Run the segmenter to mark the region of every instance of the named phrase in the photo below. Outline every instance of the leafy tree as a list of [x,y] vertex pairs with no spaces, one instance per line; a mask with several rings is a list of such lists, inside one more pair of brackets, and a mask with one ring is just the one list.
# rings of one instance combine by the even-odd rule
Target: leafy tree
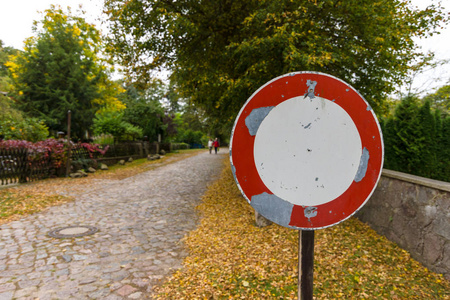
[[182,104],[183,100],[180,96],[174,84],[171,82],[168,87],[168,89],[164,96],[163,103],[169,113],[176,113],[181,111],[183,105]]
[[67,14],[59,7],[52,6],[45,13],[43,20],[34,23],[33,31],[35,36],[27,39],[24,51],[15,56],[12,61],[7,64],[12,73],[17,94],[17,98],[21,109],[31,116],[44,120],[51,130],[58,131],[66,128],[68,110],[72,110],[72,132],[75,137],[83,138],[90,127],[95,113],[101,106],[111,106],[119,110],[125,108],[113,98],[117,88],[108,78],[109,67],[99,56],[102,46],[100,33],[94,26],[87,23],[83,18],[72,15],[70,7]]
[[19,111],[11,107],[13,103],[11,99],[5,95],[4,94],[0,94],[0,120],[9,119],[21,119],[23,114]]
[[178,133],[178,128],[176,121],[176,115],[172,113],[165,111],[163,116],[161,118],[162,122],[161,131],[161,140],[165,142],[171,142],[175,140]]
[[177,134],[174,141],[190,144],[206,144],[209,136],[211,136],[211,126],[209,126],[209,120],[202,110],[195,106],[190,103],[186,103],[182,108],[179,113],[176,113],[174,121],[177,126]]
[[163,122],[162,118],[164,114],[164,110],[160,102],[164,94],[164,90],[161,84],[156,84],[144,91],[138,89],[132,85],[127,88],[125,93],[121,95],[121,100],[128,106],[124,112],[124,120],[135,126],[142,128],[143,136],[147,137],[149,141],[156,141],[158,138],[158,134],[163,134]]
[[11,81],[6,63],[9,61],[9,56],[14,55],[18,53],[18,50],[11,47],[4,47],[3,41],[1,39],[0,42],[0,92],[7,92],[11,91],[12,87],[11,85]]
[[138,138],[141,138],[143,133],[142,129],[129,123],[124,120],[124,113],[115,111],[106,111],[101,113],[96,114],[95,118],[93,121],[93,128],[94,134],[98,135],[105,134],[111,134],[114,138],[116,142],[127,140],[134,140]]
[[411,62],[420,57],[412,37],[423,37],[435,32],[441,21],[448,22],[441,6],[431,6],[423,10],[413,10],[409,1],[385,0],[368,1],[340,0],[315,1],[305,0],[250,0],[246,1],[228,0],[183,1],[151,0],[130,1],[122,0],[105,0],[105,10],[109,15],[111,34],[110,40],[111,50],[122,64],[128,67],[129,77],[144,84],[155,70],[166,68],[172,71],[172,78],[177,84],[182,97],[191,100],[213,118],[215,125],[231,123],[242,105],[255,90],[272,78],[293,71],[319,71],[331,74],[348,82],[358,89],[378,113],[384,110],[383,101],[406,75]]
[[0,42],[0,117],[5,115],[10,114],[13,118],[21,114],[20,112],[15,110],[11,107],[12,101],[6,95],[12,91],[12,82],[6,65],[9,60],[9,56],[13,55],[18,53],[18,50],[14,49],[11,47],[4,47],[2,39]]
[[195,131],[191,129],[184,129],[182,130],[178,129],[177,142],[188,143],[186,144],[195,145],[200,145],[204,144],[205,136],[204,132],[199,131]]
[[110,81],[106,74],[102,74],[102,75],[97,86],[98,89],[99,97],[93,100],[93,104],[101,108],[96,112],[107,111],[121,111],[126,108],[126,104],[122,102],[119,98],[120,94],[124,93],[125,91],[120,80],[118,81]]
[[418,111],[418,118],[420,125],[420,131],[416,133],[418,135],[423,138],[420,156],[420,162],[416,166],[415,174],[425,177],[432,178],[435,174],[438,167],[437,152],[437,146],[438,146],[437,142],[436,120],[434,115],[431,110],[430,102],[426,100],[426,102],[422,104]]
[[386,119],[382,119],[382,126],[385,144],[385,166],[386,168],[421,176],[450,182],[450,116],[445,115],[439,110],[432,110],[429,100],[422,103],[417,97],[409,96],[401,100],[394,113]]
[[12,82],[6,65],[10,56],[18,53],[18,50],[14,49],[11,47],[3,47],[3,43],[0,39],[0,138],[7,140],[19,140],[38,141],[46,139],[49,133],[47,128],[43,122],[35,118],[29,118],[21,111],[14,108],[14,102],[9,96],[12,90]]
[[25,119],[20,114],[19,117],[12,118],[1,113],[0,118],[0,135],[1,139],[10,140],[24,140],[34,142],[40,141],[45,139],[48,137],[49,133],[47,126],[41,121],[35,118],[29,118]]
[[450,117],[448,114],[442,122],[442,133],[440,136],[438,151],[438,157],[440,166],[439,171],[440,171],[440,175],[439,179],[450,182]]
[[450,85],[446,85],[440,88],[434,93],[426,95],[423,100],[426,101],[430,101],[432,106],[432,107],[437,108],[444,112],[448,114],[450,113]]
[[385,167],[409,173],[414,173],[414,170],[420,162],[420,155],[424,141],[424,137],[420,135],[421,130],[419,118],[418,119],[419,102],[417,98],[411,96],[403,99],[396,109],[393,117],[389,119],[386,123],[387,130],[385,132],[385,145],[388,150],[386,150],[386,163]]

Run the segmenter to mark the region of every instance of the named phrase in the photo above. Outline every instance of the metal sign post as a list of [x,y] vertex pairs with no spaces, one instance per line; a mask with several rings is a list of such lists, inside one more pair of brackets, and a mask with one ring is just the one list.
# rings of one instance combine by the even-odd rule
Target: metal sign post
[[230,160],[235,180],[244,197],[257,212],[273,222],[283,226],[301,231],[299,250],[300,278],[299,293],[302,292],[301,299],[312,299],[312,287],[314,236],[314,230],[333,226],[349,218],[365,204],[372,194],[380,177],[383,163],[383,143],[381,129],[374,113],[370,106],[356,90],[341,80],[330,75],[316,72],[297,72],[281,76],[270,81],[261,87],[248,99],[237,116],[232,132],[230,144]]
[[314,241],[315,231],[307,231],[299,230],[299,249],[298,253],[299,257],[298,287],[298,300],[313,300],[313,277],[314,255]]
[[71,145],[70,141],[71,137],[71,112],[72,111],[68,110],[68,117],[67,136],[67,146],[68,144],[67,152],[66,171],[66,177],[68,177],[70,173],[71,161]]

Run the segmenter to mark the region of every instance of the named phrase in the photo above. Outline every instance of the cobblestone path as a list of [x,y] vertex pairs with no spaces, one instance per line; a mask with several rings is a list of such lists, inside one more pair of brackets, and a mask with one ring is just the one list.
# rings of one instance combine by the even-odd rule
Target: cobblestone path
[[[183,259],[186,255],[181,239],[190,231],[195,229],[198,219],[194,208],[198,203],[208,184],[218,177],[227,151],[220,151],[217,156],[206,151],[198,155],[157,168],[123,180],[108,180],[97,183],[95,188],[87,186],[85,191],[72,194],[77,200],[24,218],[20,220],[0,225],[0,300],[23,299],[151,299],[153,286],[175,269],[180,268]],[[61,239],[49,237],[48,232],[59,228],[76,225],[91,226],[99,229],[95,234],[82,237]]]

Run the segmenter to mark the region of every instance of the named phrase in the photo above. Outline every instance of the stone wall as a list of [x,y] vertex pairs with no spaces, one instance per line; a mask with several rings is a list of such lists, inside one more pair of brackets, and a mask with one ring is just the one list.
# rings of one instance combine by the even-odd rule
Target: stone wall
[[450,281],[450,183],[443,182],[384,169],[377,188],[372,196],[366,204],[356,215],[361,220],[367,223],[375,230],[408,251],[412,257],[434,272],[443,274]]

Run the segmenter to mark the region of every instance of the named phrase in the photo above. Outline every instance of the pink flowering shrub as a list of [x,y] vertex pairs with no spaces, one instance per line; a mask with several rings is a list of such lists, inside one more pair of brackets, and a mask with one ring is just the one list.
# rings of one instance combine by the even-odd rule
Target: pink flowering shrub
[[[28,161],[30,162],[45,161],[50,160],[55,168],[60,168],[66,164],[68,152],[68,141],[63,139],[47,139],[47,140],[35,142],[36,143],[22,140],[12,140],[0,141],[0,149],[10,150],[21,149],[28,149]],[[75,144],[70,141],[70,148],[81,147],[86,149],[91,159],[94,159],[94,154],[97,153],[104,155],[110,146],[108,146],[102,150],[98,144],[81,143]]]
[[99,144],[81,143],[79,145],[87,150],[91,159],[95,158],[94,157],[94,153],[99,153],[102,155],[104,155],[107,151],[109,149],[109,145],[108,145],[103,149],[101,149]]

